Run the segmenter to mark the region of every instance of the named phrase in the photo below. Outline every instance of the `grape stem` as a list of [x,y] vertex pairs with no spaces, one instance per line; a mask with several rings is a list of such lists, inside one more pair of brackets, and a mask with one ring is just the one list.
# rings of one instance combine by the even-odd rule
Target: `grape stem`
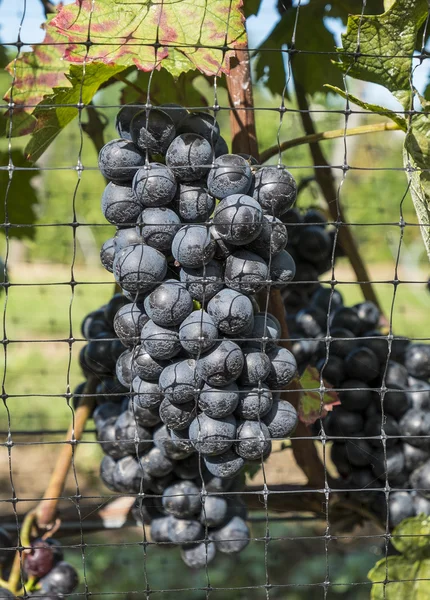
[[69,470],[74,458],[75,450],[77,443],[81,439],[87,420],[91,416],[94,406],[95,401],[93,397],[98,380],[94,377],[90,377],[86,384],[78,406],[74,412],[72,423],[68,431],[64,445],[59,455],[49,482],[44,494],[43,498],[36,509],[37,521],[38,527],[42,529],[49,529],[54,525],[58,503],[61,497]]
[[30,547],[31,541],[31,531],[36,517],[36,513],[34,510],[27,513],[24,519],[19,535],[19,545],[24,548],[16,551],[7,586],[10,591],[16,593],[20,584],[21,576],[22,553],[24,553]]
[[395,123],[389,122],[384,122],[380,123],[358,126],[354,128],[347,129],[343,128],[310,134],[289,140],[285,141],[278,145],[269,148],[260,154],[260,162],[263,164],[272,158],[284,152],[289,149],[305,144],[310,144],[326,140],[380,132],[401,130],[401,127]]

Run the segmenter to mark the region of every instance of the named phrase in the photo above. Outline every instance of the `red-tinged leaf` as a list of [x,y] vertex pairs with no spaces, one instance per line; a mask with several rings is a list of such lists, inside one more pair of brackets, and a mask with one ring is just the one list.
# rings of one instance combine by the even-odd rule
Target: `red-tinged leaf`
[[298,409],[299,419],[307,425],[312,425],[318,418],[324,418],[333,407],[341,403],[336,392],[331,389],[331,385],[324,380],[323,381],[326,391],[323,393],[320,392],[320,376],[317,370],[313,367],[309,366],[304,372],[300,380],[303,390]]
[[[68,39],[47,24],[43,26],[46,30],[44,42],[34,47],[32,51],[22,53],[17,59],[10,62],[6,69],[14,80],[12,86],[3,97],[7,102],[12,101],[17,105],[16,111],[32,113],[37,105],[46,95],[51,94],[54,87],[69,85],[66,75],[69,70],[69,65],[62,59]],[[18,134],[23,135],[28,132]]]
[[[196,68],[208,76],[228,71],[230,58],[235,51],[222,49],[227,46],[238,48],[246,46],[246,35],[243,16],[241,10],[242,0],[179,0],[175,2],[158,2],[127,0],[98,0],[93,4],[92,0],[76,0],[74,4],[65,5],[49,24],[49,29],[67,37],[69,41],[64,56],[67,61],[78,63],[99,62],[129,66],[135,65],[140,70],[151,71],[164,65],[175,78],[182,72]],[[92,45],[86,44],[89,38]]]

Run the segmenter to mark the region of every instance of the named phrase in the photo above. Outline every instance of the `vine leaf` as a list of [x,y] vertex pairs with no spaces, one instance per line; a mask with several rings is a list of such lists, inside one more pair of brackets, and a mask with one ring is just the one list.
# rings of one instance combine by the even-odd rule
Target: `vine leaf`
[[[350,13],[362,11],[362,0],[346,0],[330,3],[325,0],[313,0],[306,4],[302,4],[299,9],[290,2],[278,3],[284,7],[281,19],[258,48],[258,55],[256,69],[257,78],[263,80],[265,84],[273,94],[281,93],[289,75],[285,47],[293,48],[292,38],[295,37],[294,49],[298,51],[291,56],[296,84],[300,85],[308,94],[314,94],[322,91],[324,82],[329,81],[338,86],[342,86],[342,77],[336,65],[331,61],[331,53],[335,53],[335,38],[333,32],[326,28],[326,19],[331,18],[341,19],[345,24]],[[382,0],[373,0],[369,10],[383,10]]]
[[320,376],[316,368],[308,366],[300,378],[301,385],[305,391],[302,392],[298,408],[298,414],[301,421],[307,425],[310,425],[320,418],[324,418],[333,407],[340,404],[337,394],[331,388],[330,384],[324,381],[324,386],[328,388],[321,396],[320,389]]
[[407,131],[407,124],[405,119],[401,117],[395,112],[382,106],[370,103],[363,101],[351,94],[347,93],[343,90],[335,86],[329,84],[325,84],[324,87],[366,110],[368,110],[375,114],[379,114],[384,115],[388,117],[396,123],[403,131]]
[[[9,158],[9,152],[5,151],[0,153],[0,165],[4,167],[9,164],[10,157],[15,168],[25,167],[23,170],[15,171],[12,176],[11,182],[8,189],[9,179],[9,174],[7,170],[0,170],[0,186],[2,190],[8,190],[7,195],[7,213],[8,221],[14,225],[22,225],[26,224],[31,225],[36,221],[36,206],[38,202],[37,191],[33,179],[40,174],[38,170],[28,170],[28,163],[20,150],[12,150]],[[25,238],[30,239],[34,239],[36,231],[35,227],[10,227],[8,231],[9,236],[21,239]],[[4,202],[0,206],[0,221],[4,224],[6,220]]]
[[348,20],[346,33],[342,34],[342,48],[338,48],[341,69],[351,77],[383,85],[399,100],[405,109],[409,109],[411,97],[411,85],[410,81],[412,62],[412,56],[415,49],[416,37],[419,29],[427,17],[428,13],[428,0],[395,0],[387,11],[380,15],[351,15]]
[[85,65],[85,74],[82,66],[76,65],[70,66],[70,74],[66,77],[72,86],[56,88],[53,94],[47,97],[39,104],[34,113],[37,120],[37,125],[30,140],[25,149],[26,156],[33,161],[37,160],[64,127],[78,115],[79,111],[76,105],[81,102],[85,105],[90,103],[94,95],[102,84],[110,79],[115,75],[126,68],[122,66],[106,65],[99,63]]
[[[139,70],[150,71],[163,65],[175,78],[182,72],[195,68],[207,75],[216,75],[222,71],[228,72],[229,60],[234,54],[234,50],[225,50],[225,46],[238,48],[246,46],[246,35],[243,16],[241,12],[242,0],[183,0],[179,2],[156,2],[128,0],[100,0],[94,4],[91,0],[76,0],[75,4],[64,5],[48,26],[67,38],[69,42],[63,57],[71,63],[97,62],[127,66],[136,66]],[[89,38],[92,45],[86,44]]]
[[68,67],[64,62],[62,57],[67,39],[50,26],[49,21],[41,27],[45,30],[44,42],[33,48],[31,52],[25,52],[7,65],[6,69],[14,80],[13,87],[8,90],[4,98],[8,102],[13,100],[16,106],[13,117],[15,120],[15,111],[31,114],[39,103],[48,94],[52,93],[52,89],[58,86],[68,85],[67,75]]
[[422,515],[403,520],[394,530],[392,536],[392,542],[394,546],[401,554],[400,556],[389,556],[378,561],[368,574],[368,578],[373,582],[371,593],[371,600],[397,600],[401,598],[407,598],[411,600],[424,600],[428,598],[430,571],[430,517]]

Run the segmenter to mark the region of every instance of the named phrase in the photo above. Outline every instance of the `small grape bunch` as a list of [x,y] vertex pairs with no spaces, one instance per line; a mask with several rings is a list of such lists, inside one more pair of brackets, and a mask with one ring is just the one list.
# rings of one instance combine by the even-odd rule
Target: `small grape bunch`
[[[31,598],[35,597],[46,598],[50,600],[59,600],[72,593],[76,588],[79,582],[78,573],[72,565],[64,560],[64,554],[60,542],[53,538],[34,538],[30,544],[30,548],[24,549],[21,575],[27,593],[26,597]],[[13,562],[16,550],[16,545],[6,530],[0,528],[0,564],[3,574],[3,579],[9,573]],[[0,587],[0,598],[6,600],[15,599],[16,595],[8,589]]]

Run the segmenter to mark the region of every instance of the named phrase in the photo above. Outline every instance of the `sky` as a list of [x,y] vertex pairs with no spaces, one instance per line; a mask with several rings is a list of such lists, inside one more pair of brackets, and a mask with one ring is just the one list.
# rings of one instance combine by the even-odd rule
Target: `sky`
[[[16,42],[20,24],[24,14],[21,30],[21,40],[27,45],[43,41],[44,33],[40,26],[45,19],[42,5],[40,0],[0,0],[0,39],[4,44]],[[248,19],[247,24],[250,46],[255,47],[265,38],[279,18],[276,8],[276,0],[263,0],[259,14]],[[389,92],[383,87],[373,84],[366,84],[363,92],[365,101],[377,103],[394,110],[402,108]],[[424,90],[430,77],[430,59],[426,61],[414,71],[414,84],[421,94]],[[340,45],[340,35],[344,28],[338,19],[326,19],[326,25],[335,35],[336,43]],[[307,4],[309,0],[301,0],[301,5]],[[64,0],[65,5],[75,0]],[[23,50],[30,50],[30,47],[24,47]],[[53,0],[55,4],[58,0]],[[299,0],[295,0],[296,5]]]

